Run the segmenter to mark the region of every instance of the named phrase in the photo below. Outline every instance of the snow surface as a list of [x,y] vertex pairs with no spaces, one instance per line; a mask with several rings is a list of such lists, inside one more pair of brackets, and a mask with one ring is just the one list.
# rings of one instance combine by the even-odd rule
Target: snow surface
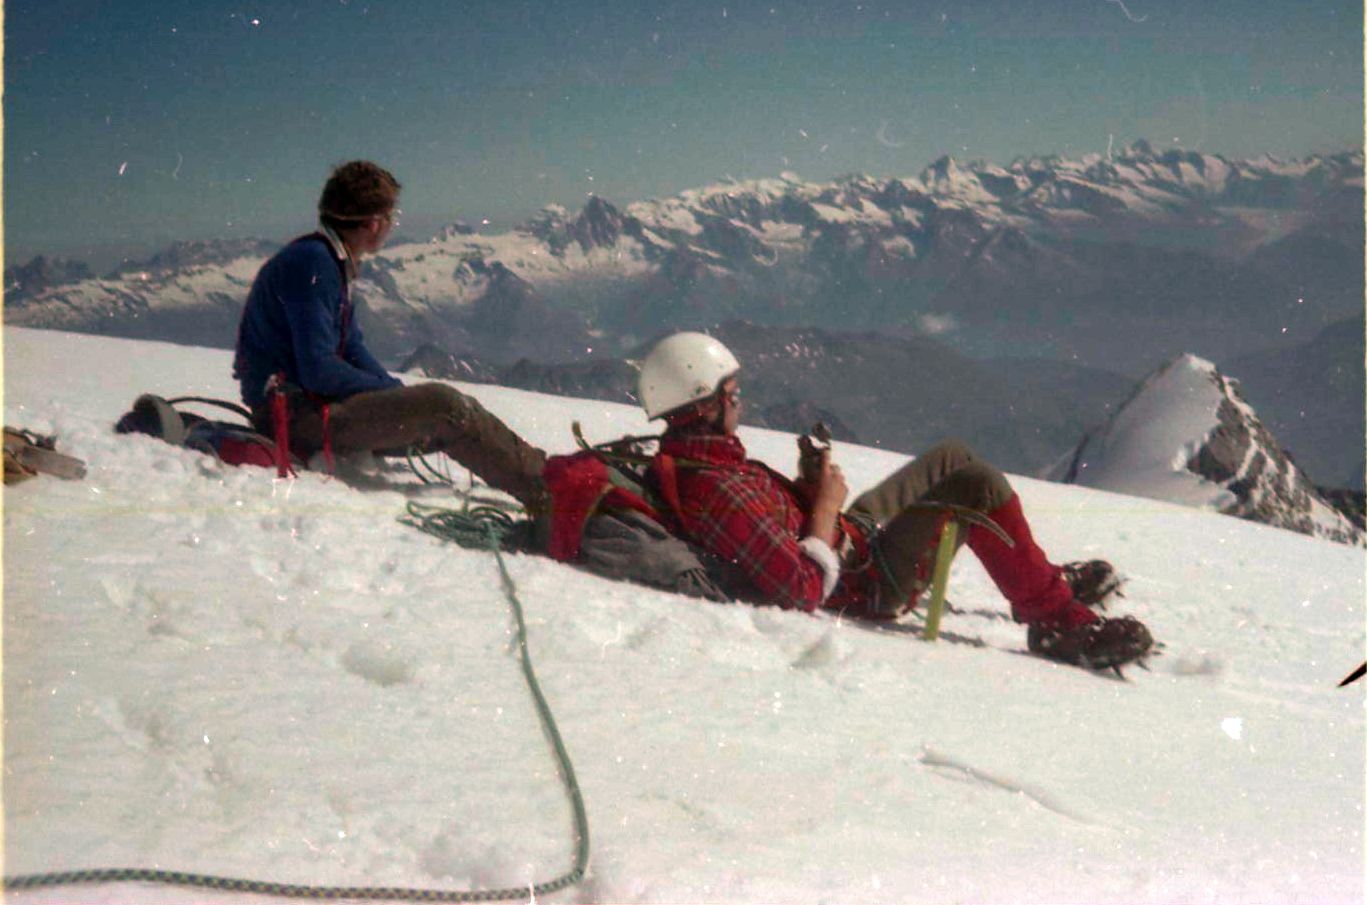
[[[1167,651],[1124,682],[1024,656],[1024,634],[969,554],[955,562],[942,641],[919,641],[914,621],[883,629],[770,609],[708,604],[600,579],[535,556],[509,558],[530,625],[530,649],[584,788],[594,844],[588,879],[556,902],[1359,902],[1363,901],[1364,683],[1334,687],[1363,658],[1364,551],[1166,503],[1016,478],[1041,543],[1058,559],[1107,555],[1131,578],[1121,607],[1147,621]],[[287,483],[143,437],[116,437],[110,425],[140,391],[234,395],[227,352],[10,328],[5,338],[5,423],[50,432],[90,466],[84,482],[40,478],[4,489],[5,873],[103,866],[143,866],[326,885],[512,886],[566,871],[573,851],[571,815],[511,649],[511,618],[491,555],[442,544],[396,522],[408,498],[400,489],[360,490],[312,473]],[[565,451],[573,417],[596,439],[646,427],[632,408],[487,387],[465,387],[532,440]],[[128,885],[10,894],[14,902],[260,902],[254,897]],[[902,461],[888,453],[842,445],[837,454],[856,493]],[[790,435],[744,430],[751,453],[788,468],[796,455]]]

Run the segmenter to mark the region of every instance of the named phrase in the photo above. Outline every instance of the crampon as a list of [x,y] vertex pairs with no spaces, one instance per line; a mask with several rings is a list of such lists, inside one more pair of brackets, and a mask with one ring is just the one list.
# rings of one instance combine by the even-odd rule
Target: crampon
[[1084,625],[1069,629],[1047,624],[1030,625],[1027,635],[1027,648],[1034,654],[1063,663],[1098,671],[1111,670],[1123,679],[1122,667],[1132,663],[1147,669],[1146,660],[1157,648],[1152,635],[1144,624],[1129,616],[1115,618],[1101,617]]

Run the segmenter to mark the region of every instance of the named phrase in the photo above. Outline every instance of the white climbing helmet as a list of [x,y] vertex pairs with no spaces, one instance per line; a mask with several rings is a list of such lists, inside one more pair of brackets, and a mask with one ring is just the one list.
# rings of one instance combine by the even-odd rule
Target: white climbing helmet
[[680,332],[667,337],[656,344],[641,364],[638,387],[641,405],[650,419],[658,418],[686,405],[702,400],[716,392],[721,382],[737,373],[741,366],[733,354],[719,341],[713,337],[698,332]]

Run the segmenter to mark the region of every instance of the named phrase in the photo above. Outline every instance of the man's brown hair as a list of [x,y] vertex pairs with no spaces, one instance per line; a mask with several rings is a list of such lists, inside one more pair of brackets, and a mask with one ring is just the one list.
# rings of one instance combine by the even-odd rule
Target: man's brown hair
[[390,172],[370,161],[359,160],[345,163],[334,167],[319,199],[318,208],[321,221],[335,229],[351,229],[371,217],[387,213],[396,206],[401,185]]

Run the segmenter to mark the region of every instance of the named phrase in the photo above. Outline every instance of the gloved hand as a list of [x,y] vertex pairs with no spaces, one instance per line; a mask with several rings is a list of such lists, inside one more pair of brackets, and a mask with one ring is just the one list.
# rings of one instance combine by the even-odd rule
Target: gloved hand
[[593,516],[586,525],[581,546],[581,561],[590,570],[610,578],[635,581],[666,588],[674,589],[681,574],[695,570],[702,571],[702,564],[686,543],[671,534],[656,520],[632,509]]

